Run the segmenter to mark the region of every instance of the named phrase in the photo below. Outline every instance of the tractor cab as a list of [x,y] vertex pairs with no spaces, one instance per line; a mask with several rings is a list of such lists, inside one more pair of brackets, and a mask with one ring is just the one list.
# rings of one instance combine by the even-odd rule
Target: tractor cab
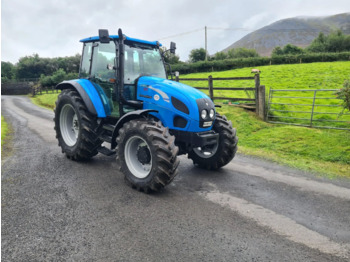
[[128,112],[141,108],[141,103],[136,101],[137,87],[137,80],[142,76],[152,76],[163,79],[167,78],[162,56],[159,47],[162,45],[158,42],[151,42],[127,37],[121,34],[109,36],[108,31],[100,30],[99,37],[91,37],[80,40],[83,44],[83,51],[79,75],[80,79],[87,79],[97,85],[104,91],[99,93],[108,100],[107,113],[112,117],[118,118]]

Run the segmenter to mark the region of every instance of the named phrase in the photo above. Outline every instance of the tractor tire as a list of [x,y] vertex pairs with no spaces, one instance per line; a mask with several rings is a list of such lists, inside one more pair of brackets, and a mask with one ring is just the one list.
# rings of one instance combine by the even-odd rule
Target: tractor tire
[[117,163],[121,172],[125,175],[125,180],[127,184],[133,188],[146,193],[153,191],[159,191],[171,182],[177,174],[177,169],[179,162],[177,155],[179,150],[175,143],[175,137],[170,134],[168,128],[165,128],[160,121],[145,119],[136,119],[126,122],[120,130],[116,140],[117,144],[116,153],[117,151]]
[[225,116],[221,116],[217,114],[213,129],[217,133],[219,133],[219,143],[209,148],[195,148],[188,153],[188,158],[192,159],[194,164],[201,168],[209,170],[215,170],[220,168],[224,166],[230,162],[234,158],[237,148],[238,139],[236,135],[236,129],[232,127],[231,121],[228,121]]
[[55,115],[54,120],[55,125],[56,137],[58,140],[58,144],[66,155],[69,159],[78,161],[89,159],[97,154],[97,149],[102,143],[94,131],[97,126],[97,118],[89,113],[83,101],[77,92],[71,89],[64,89],[58,97],[54,111]]

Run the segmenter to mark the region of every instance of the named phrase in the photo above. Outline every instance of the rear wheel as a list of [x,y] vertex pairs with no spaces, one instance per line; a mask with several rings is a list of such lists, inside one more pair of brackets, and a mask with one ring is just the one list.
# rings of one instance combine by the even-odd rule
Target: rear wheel
[[168,128],[165,128],[161,123],[153,120],[141,119],[137,119],[126,122],[119,131],[117,139],[117,162],[122,173],[124,173],[127,184],[136,189],[147,193],[151,191],[159,191],[171,182],[177,174],[176,170],[179,163],[177,157],[178,149],[175,145],[175,137],[169,134]]
[[62,148],[62,152],[66,154],[67,157],[73,160],[83,160],[91,158],[98,153],[97,148],[101,145],[102,141],[98,139],[96,134],[94,131],[97,125],[97,119],[89,113],[79,94],[75,90],[67,89],[61,92],[56,103],[54,123],[55,122],[56,137],[58,140],[58,145]]
[[237,148],[238,139],[236,135],[236,129],[232,127],[232,123],[224,116],[217,115],[213,128],[214,131],[219,134],[219,142],[213,145],[201,148],[202,147],[195,148],[188,154],[188,158],[192,159],[194,164],[201,168],[212,170],[218,169],[227,164],[232,160],[235,155]]

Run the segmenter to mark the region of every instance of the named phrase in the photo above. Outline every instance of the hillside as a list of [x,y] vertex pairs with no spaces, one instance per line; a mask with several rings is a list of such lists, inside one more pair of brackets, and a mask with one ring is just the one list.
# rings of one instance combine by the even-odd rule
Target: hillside
[[269,56],[275,46],[283,46],[289,43],[301,47],[305,47],[310,44],[313,39],[318,36],[319,32],[329,33],[332,30],[337,29],[341,29],[344,34],[350,34],[350,12],[326,17],[299,17],[284,19],[271,24],[255,31],[247,35],[223,50],[224,51],[234,48],[243,47],[251,49],[256,49],[259,54],[263,56]]

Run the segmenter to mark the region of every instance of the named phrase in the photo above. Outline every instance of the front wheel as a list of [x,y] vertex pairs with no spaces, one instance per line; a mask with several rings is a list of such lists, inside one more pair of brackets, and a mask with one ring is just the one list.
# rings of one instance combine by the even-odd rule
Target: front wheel
[[236,135],[236,129],[232,127],[232,123],[224,116],[217,115],[213,128],[214,131],[219,134],[219,142],[213,145],[201,148],[202,147],[195,148],[188,153],[188,158],[192,159],[194,164],[201,168],[210,170],[214,170],[218,169],[227,164],[234,158],[237,148],[238,139]]
[[169,134],[168,128],[165,128],[161,123],[153,120],[143,119],[136,119],[125,123],[119,131],[117,139],[117,161],[120,171],[124,173],[126,182],[133,188],[147,193],[151,191],[159,191],[173,180],[177,173],[176,170],[180,160],[177,159],[178,149],[175,145],[175,137]]

